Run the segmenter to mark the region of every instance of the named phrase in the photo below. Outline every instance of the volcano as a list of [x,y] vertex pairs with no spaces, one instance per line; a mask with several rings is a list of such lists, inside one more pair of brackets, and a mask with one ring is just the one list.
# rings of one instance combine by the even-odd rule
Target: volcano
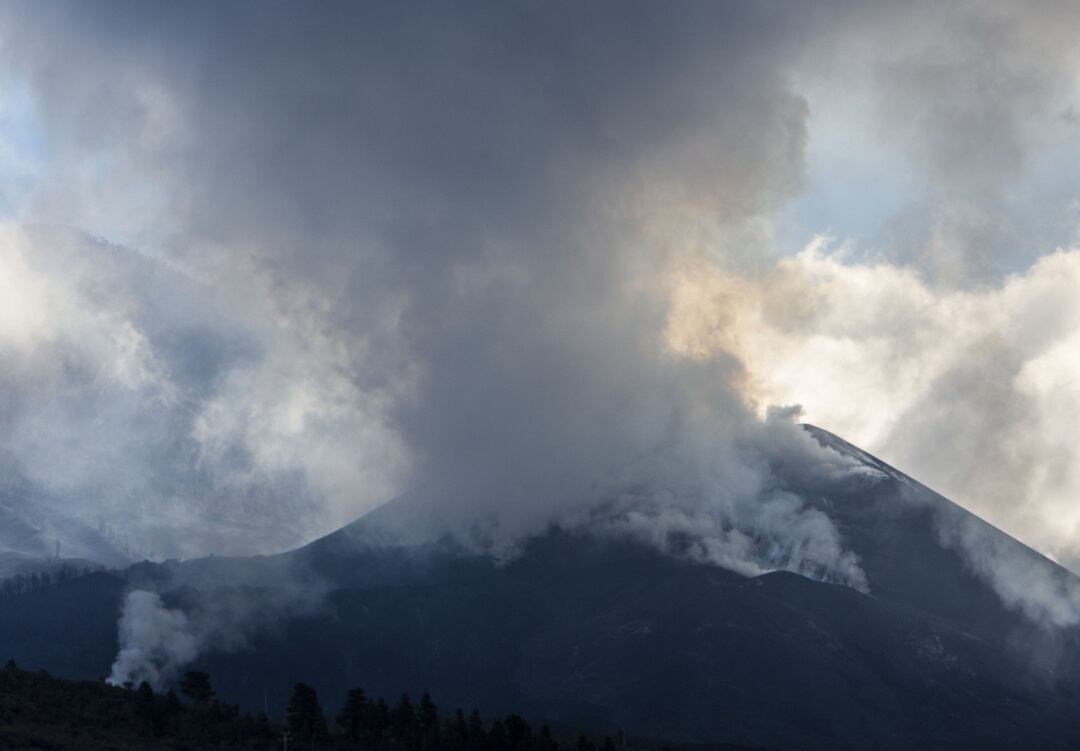
[[[71,678],[106,676],[117,651],[116,623],[125,592],[135,588],[156,590],[170,607],[209,614],[224,622],[197,661],[227,700],[280,712],[293,681],[312,683],[331,708],[355,685],[384,696],[429,689],[444,706],[478,707],[487,713],[516,712],[563,727],[625,734],[633,740],[704,747],[725,743],[780,749],[1080,748],[1080,652],[1070,596],[1080,584],[1073,574],[900,472],[826,431],[806,426],[817,442],[864,467],[858,481],[822,482],[798,490],[804,501],[828,514],[866,573],[866,592],[781,570],[750,577],[666,554],[636,542],[555,527],[523,543],[517,555],[505,561],[470,552],[442,537],[417,532],[439,521],[419,497],[402,498],[303,548],[275,556],[139,564],[122,571],[95,573],[6,599],[0,609],[0,655]],[[299,589],[308,595],[297,605],[282,593]],[[243,600],[246,616],[230,605]]]

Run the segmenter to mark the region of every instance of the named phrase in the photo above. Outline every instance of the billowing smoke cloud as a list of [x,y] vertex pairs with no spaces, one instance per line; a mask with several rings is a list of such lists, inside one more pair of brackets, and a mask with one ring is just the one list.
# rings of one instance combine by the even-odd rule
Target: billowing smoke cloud
[[[765,432],[795,428],[761,427],[729,384],[740,366],[725,356],[704,364],[673,356],[662,337],[667,305],[666,268],[685,251],[667,233],[709,216],[709,236],[731,243],[762,243],[760,219],[799,187],[807,110],[778,71],[797,30],[766,10],[691,5],[674,14],[646,4],[583,8],[515,4],[466,15],[440,6],[343,6],[308,14],[289,4],[237,4],[214,11],[153,9],[122,4],[21,14],[4,47],[9,67],[29,82],[51,158],[24,216],[71,221],[166,258],[227,303],[220,360],[197,382],[177,382],[207,344],[184,320],[164,326],[178,343],[170,353],[148,331],[171,313],[113,315],[145,344],[146,397],[169,416],[160,441],[140,439],[150,405],[120,416],[106,450],[130,440],[158,454],[122,451],[82,462],[97,468],[133,468],[132,495],[147,509],[175,504],[170,519],[222,520],[222,535],[241,534],[239,519],[248,515],[286,526],[288,511],[305,520],[297,532],[328,531],[401,488],[420,487],[465,519],[486,518],[491,539],[502,542],[638,487],[640,499],[668,497],[681,504],[680,532],[689,525],[714,530],[717,561],[757,550],[755,567],[774,560],[823,571],[855,569],[827,520],[803,509],[769,474]],[[87,64],[73,68],[34,52],[31,39],[70,44]],[[166,485],[161,504],[146,489]],[[195,492],[180,479],[202,476]],[[758,519],[752,501],[768,496]],[[55,425],[79,424],[64,413]]]
[[1049,1],[1025,5],[993,0],[987,2],[868,4],[835,17],[836,26],[816,44],[811,58],[801,61],[795,73],[812,109],[809,188],[806,208],[813,207],[811,232],[857,232],[861,246],[896,263],[913,266],[934,283],[961,287],[998,281],[1005,274],[1021,270],[1057,246],[1073,239],[1077,222],[1076,143],[1080,100],[1080,62],[1073,39],[1080,22],[1080,10],[1074,4]]
[[[393,435],[382,435],[374,396],[361,393],[321,359],[322,352],[290,323],[274,321],[257,308],[239,305],[222,289],[202,285],[162,262],[66,230],[0,228],[0,408],[5,424],[0,450],[7,476],[20,475],[68,513],[94,527],[100,520],[117,529],[130,555],[182,556],[208,553],[250,553],[295,545],[334,522],[352,519],[345,510],[385,501],[400,463]],[[374,442],[379,461],[366,466],[355,454]]]
[[1080,282],[1080,250],[1064,250],[1044,257],[1024,273],[1010,276],[999,285],[968,291],[930,287],[912,268],[853,259],[849,251],[818,241],[756,282],[705,273],[683,277],[667,332],[675,348],[701,358],[716,350],[737,351],[747,370],[745,382],[763,403],[801,399],[810,419],[873,451],[998,526],[1071,566],[1078,560],[1076,499],[1080,490],[1074,428],[1080,417],[1080,403],[1073,397],[1080,318],[1075,292]]
[[[804,403],[815,420],[825,402],[847,416],[875,415],[875,436],[903,434],[888,407],[869,400],[933,380],[975,399],[973,355],[1000,351],[985,321],[999,322],[1017,343],[1038,315],[1007,321],[969,284],[986,276],[970,232],[945,232],[959,205],[980,230],[1006,199],[972,193],[971,186],[1022,173],[1032,140],[1025,111],[1044,117],[1069,82],[1053,73],[1071,48],[1060,33],[1029,60],[1027,41],[1063,20],[1052,7],[1017,25],[1003,9],[957,6],[927,20],[910,11],[898,36],[895,9],[690,3],[503,4],[465,9],[434,3],[303,7],[287,2],[170,6],[121,2],[10,5],[2,18],[4,72],[32,93],[26,116],[40,132],[39,164],[14,213],[19,221],[72,224],[144,252],[177,272],[164,288],[193,289],[167,305],[126,270],[101,278],[102,260],[35,266],[48,237],[13,255],[9,265],[75,307],[74,317],[39,309],[33,326],[7,326],[14,353],[21,331],[57,331],[11,361],[28,405],[64,405],[60,410],[7,409],[10,464],[44,484],[56,453],[36,453],[36,437],[66,433],[64,491],[112,520],[168,509],[153,548],[185,553],[266,549],[327,531],[399,491],[419,488],[497,548],[555,520],[586,520],[691,557],[752,572],[780,566],[866,588],[857,563],[826,516],[794,496],[777,464],[797,463],[808,473],[837,462],[785,420],[758,420],[756,405]],[[861,60],[888,47],[894,57],[856,77],[858,93],[884,86],[903,97],[853,97],[899,130],[889,131],[928,183],[949,188],[919,196],[935,209],[911,214],[913,245],[889,255],[913,265],[849,264],[816,250],[774,264],[773,237],[788,203],[806,183],[805,156],[816,99],[797,86],[844,80],[835,61]],[[930,70],[917,65],[957,27],[980,28]],[[1017,107],[989,108],[980,128],[955,129],[1013,90],[1025,92]],[[972,75],[995,85],[939,108],[941,94],[965,88]],[[931,471],[965,466],[947,452],[921,457]],[[976,432],[982,424],[954,411],[951,430]],[[989,172],[978,169],[984,151],[1004,155]],[[997,50],[1005,50],[986,75],[978,63]],[[986,335],[951,330],[961,318]],[[189,543],[163,542],[166,525]],[[996,372],[998,388],[1012,382],[1007,366]],[[974,150],[943,134],[962,131]],[[1024,400],[1001,414],[1027,415]],[[987,401],[947,401],[982,410]],[[919,475],[928,467],[897,461]]]

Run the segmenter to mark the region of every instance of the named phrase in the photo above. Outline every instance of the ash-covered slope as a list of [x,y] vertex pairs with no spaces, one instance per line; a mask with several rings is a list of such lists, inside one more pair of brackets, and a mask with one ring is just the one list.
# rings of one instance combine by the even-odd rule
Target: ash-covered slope
[[9,483],[0,487],[0,580],[20,574],[52,572],[65,565],[73,569],[127,566],[131,562],[109,538],[107,531],[100,530],[73,516],[57,510],[51,499],[20,484]]
[[953,622],[974,633],[996,634],[1013,627],[1017,620],[1046,627],[1071,626],[1080,621],[1080,579],[1071,572],[901,472],[823,429],[804,426],[821,444],[853,458],[880,473],[877,480],[863,484],[836,483],[802,491],[805,498],[828,513],[849,547],[858,554],[875,598],[903,604]]
[[[809,482],[799,494],[828,513],[867,572],[869,594],[779,571],[750,579],[722,569],[678,560],[646,546],[555,529],[526,543],[520,555],[503,564],[469,553],[437,533],[441,523],[418,496],[391,505],[332,535],[281,557],[205,560],[176,565],[132,568],[127,586],[158,589],[170,607],[183,607],[196,623],[200,613],[233,613],[220,605],[244,600],[256,615],[212,633],[199,660],[226,698],[261,708],[266,690],[272,711],[284,705],[283,687],[300,678],[313,683],[331,707],[354,685],[385,695],[428,688],[452,705],[523,713],[557,723],[687,744],[723,741],[787,749],[1080,748],[1080,720],[1074,711],[1080,680],[1076,631],[1067,623],[1073,575],[883,463],[823,431],[808,427],[819,441],[862,462],[867,471],[838,481]],[[112,633],[124,587],[117,579],[97,575],[5,602],[0,612],[0,654],[66,675],[93,676],[107,673],[117,643],[74,636],[54,623],[77,605],[83,633]],[[1010,574],[1041,586],[1018,598]],[[414,535],[419,519],[432,524],[433,534]],[[286,591],[304,593],[292,608]]]

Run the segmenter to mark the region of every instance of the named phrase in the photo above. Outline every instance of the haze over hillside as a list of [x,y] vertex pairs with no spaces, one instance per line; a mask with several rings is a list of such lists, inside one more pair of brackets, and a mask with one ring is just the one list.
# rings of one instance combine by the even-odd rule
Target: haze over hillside
[[1080,360],[1080,124],[1080,6],[1056,2],[599,2],[382,3],[227,0],[215,3],[13,0],[0,5],[0,595],[0,645],[31,667],[167,689],[188,665],[212,666],[224,693],[250,705],[264,684],[286,686],[305,675],[335,697],[360,684],[387,694],[438,688],[446,701],[633,729],[644,739],[743,741],[785,747],[1070,746],[1080,563]]
[[[1077,331],[1075,224],[1076,13],[1064,6],[846,4],[716,6],[514,4],[453,10],[433,5],[304,8],[239,0],[211,8],[55,1],[55,11],[17,1],[0,16],[1,169],[0,330],[3,438],[0,463],[95,529],[101,523],[153,558],[277,551],[312,540],[413,487],[444,488],[448,507],[498,501],[509,525],[541,524],[589,487],[670,473],[702,478],[698,488],[667,487],[673,494],[754,496],[768,480],[752,436],[769,405],[802,404],[808,418],[892,459],[999,526],[1068,564],[1074,551],[1077,403],[1069,386]],[[703,452],[715,466],[692,466]]]
[[[303,677],[324,696],[340,696],[357,684],[391,696],[425,686],[452,702],[494,713],[519,712],[559,726],[581,726],[599,734],[625,730],[638,739],[696,744],[723,742],[779,748],[1011,748],[1032,743],[1042,748],[1072,748],[1080,733],[1072,707],[1080,666],[1076,594],[1080,579],[880,461],[820,429],[807,427],[832,470],[787,476],[816,509],[825,509],[863,577],[847,584],[823,582],[828,570],[771,573],[737,572],[700,555],[702,540],[681,529],[668,529],[663,541],[617,522],[649,508],[613,506],[578,526],[556,526],[526,538],[497,558],[431,517],[423,495],[400,499],[317,542],[280,556],[140,564],[117,574],[92,574],[6,600],[0,619],[0,653],[15,655],[18,664],[83,678],[167,686],[192,665],[209,670],[224,699],[280,712],[287,693],[263,690]],[[835,473],[840,456],[858,464],[856,471]],[[62,625],[75,616],[84,626],[76,633]]]

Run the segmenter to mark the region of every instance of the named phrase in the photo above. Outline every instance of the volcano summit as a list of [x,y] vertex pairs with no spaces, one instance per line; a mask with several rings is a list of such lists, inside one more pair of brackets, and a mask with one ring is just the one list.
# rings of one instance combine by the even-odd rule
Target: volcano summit
[[[781,570],[749,576],[671,552],[629,537],[556,527],[522,542],[512,557],[496,558],[469,550],[449,534],[405,535],[422,519],[437,522],[418,496],[401,499],[308,546],[277,556],[137,565],[124,571],[93,574],[5,600],[0,617],[0,652],[66,677],[92,678],[120,669],[119,681],[153,676],[168,681],[191,663],[211,672],[223,697],[254,708],[263,705],[265,688],[304,678],[330,698],[360,684],[385,695],[429,689],[450,703],[495,712],[519,711],[561,726],[627,733],[630,738],[686,744],[735,743],[781,749],[894,748],[1073,748],[1080,740],[1080,724],[1073,709],[1080,667],[1074,575],[897,471],[824,430],[805,428],[825,448],[856,461],[865,471],[802,489],[809,503],[828,512],[865,575],[865,587],[844,586]],[[284,696],[272,695],[271,709],[283,707]],[[62,625],[77,619],[82,626],[74,632]],[[114,622],[122,610],[120,644]],[[112,666],[118,650],[129,658]]]

